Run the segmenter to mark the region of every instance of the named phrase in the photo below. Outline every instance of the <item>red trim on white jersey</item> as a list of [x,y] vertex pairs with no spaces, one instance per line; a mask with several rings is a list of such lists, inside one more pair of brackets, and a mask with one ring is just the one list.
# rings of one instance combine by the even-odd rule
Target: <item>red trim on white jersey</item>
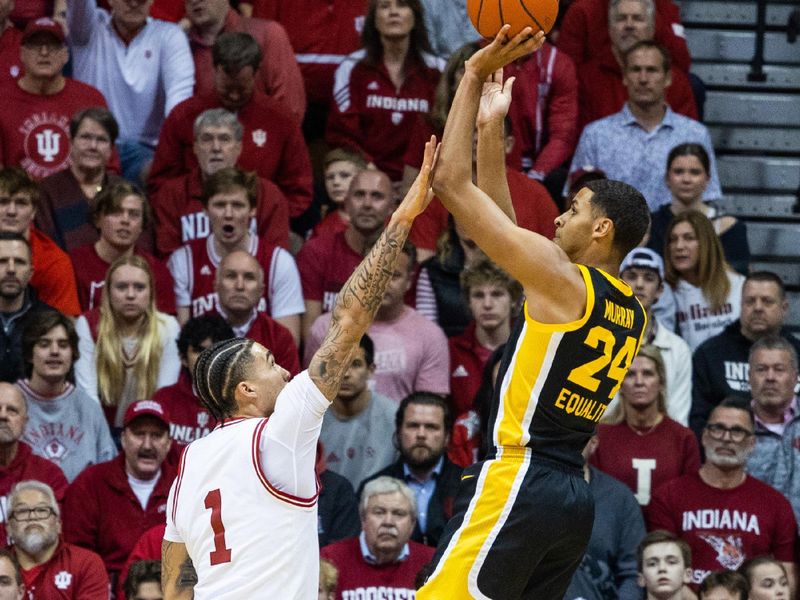
[[173,499],[172,516],[171,514],[173,525],[175,522],[179,496],[187,456],[189,448],[187,446],[181,454],[179,461],[178,472],[175,482],[175,491]]
[[316,494],[309,498],[303,498],[291,495],[281,491],[272,486],[262,468],[259,459],[259,451],[261,436],[269,420],[265,419],[256,428],[253,433],[252,450],[252,456],[253,464],[257,475],[262,484],[269,493],[279,500],[292,505],[305,508],[311,507],[315,505],[319,494],[319,482],[317,478]]
[[211,431],[216,431],[224,426],[226,427],[246,420],[249,417],[236,417],[238,418],[225,419],[217,424]]

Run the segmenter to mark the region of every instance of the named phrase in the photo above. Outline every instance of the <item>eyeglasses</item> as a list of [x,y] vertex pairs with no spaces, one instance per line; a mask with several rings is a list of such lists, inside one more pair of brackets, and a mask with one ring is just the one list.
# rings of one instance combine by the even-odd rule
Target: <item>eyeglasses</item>
[[732,442],[738,443],[743,441],[754,434],[750,431],[741,427],[736,426],[729,428],[719,424],[715,423],[706,425],[705,429],[714,440],[723,440],[727,432]]
[[95,135],[87,133],[83,133],[76,136],[76,140],[81,143],[87,145],[95,143],[99,146],[103,146],[110,145],[111,141],[108,137],[99,135]]
[[50,507],[36,507],[32,508],[22,508],[9,512],[9,519],[13,519],[20,522],[36,520],[45,520],[57,513]]

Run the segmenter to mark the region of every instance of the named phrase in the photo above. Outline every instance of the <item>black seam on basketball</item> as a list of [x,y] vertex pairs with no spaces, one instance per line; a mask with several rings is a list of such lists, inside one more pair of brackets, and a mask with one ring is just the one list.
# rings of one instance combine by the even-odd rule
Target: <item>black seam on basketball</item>
[[[476,21],[476,27],[480,34],[480,22],[482,10],[483,8],[484,0],[480,0],[480,3],[478,9]],[[482,32],[481,35],[483,35]]]
[[534,15],[529,11],[524,2],[524,0],[519,0],[519,4],[528,16],[534,21],[541,31],[544,31],[545,29]]
[[498,0],[498,14],[501,26],[501,28],[505,25],[505,21],[503,15],[503,0]]

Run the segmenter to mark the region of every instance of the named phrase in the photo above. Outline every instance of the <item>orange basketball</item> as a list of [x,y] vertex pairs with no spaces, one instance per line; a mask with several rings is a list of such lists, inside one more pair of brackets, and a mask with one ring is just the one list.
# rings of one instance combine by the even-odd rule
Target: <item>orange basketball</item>
[[540,31],[549,32],[555,23],[559,8],[559,0],[466,0],[467,6],[467,11],[474,26],[481,35],[487,38],[493,38],[504,24],[510,24],[509,37],[512,37],[528,26],[532,27],[533,33]]

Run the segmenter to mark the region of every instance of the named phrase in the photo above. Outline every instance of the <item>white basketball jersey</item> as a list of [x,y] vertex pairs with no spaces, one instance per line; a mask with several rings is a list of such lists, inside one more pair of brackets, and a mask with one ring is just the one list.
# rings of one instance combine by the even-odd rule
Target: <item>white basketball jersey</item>
[[316,497],[302,499],[280,492],[270,485],[260,465],[258,449],[268,419],[248,418],[227,421],[208,435],[187,446],[169,496],[165,539],[184,542],[198,575],[193,597],[198,600],[289,599],[305,600],[317,597],[319,564]]

